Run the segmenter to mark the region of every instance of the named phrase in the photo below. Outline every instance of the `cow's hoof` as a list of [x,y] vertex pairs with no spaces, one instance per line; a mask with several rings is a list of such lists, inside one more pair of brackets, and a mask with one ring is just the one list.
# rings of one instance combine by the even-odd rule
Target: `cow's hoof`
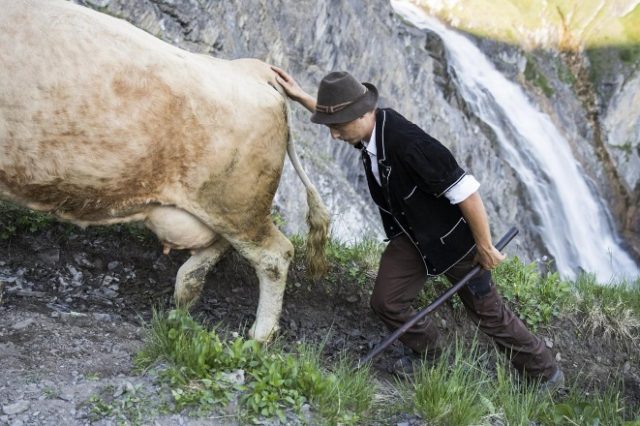
[[279,328],[278,325],[270,328],[262,327],[257,327],[255,322],[250,329],[248,333],[250,339],[253,339],[259,342],[265,343],[269,341],[276,335]]
[[201,291],[201,287],[199,291],[188,291],[184,288],[179,289],[177,287],[174,293],[175,304],[178,308],[189,309],[196,303],[199,298]]

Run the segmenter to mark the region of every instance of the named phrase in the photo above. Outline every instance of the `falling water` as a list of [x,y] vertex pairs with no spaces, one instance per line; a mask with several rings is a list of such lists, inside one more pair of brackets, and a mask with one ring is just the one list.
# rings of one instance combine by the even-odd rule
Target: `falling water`
[[449,64],[455,71],[456,82],[463,97],[476,116],[490,126],[494,132],[507,161],[516,172],[529,193],[532,205],[540,219],[537,230],[554,258],[559,272],[563,277],[574,279],[580,270],[595,273],[599,282],[606,283],[618,279],[635,279],[640,273],[635,261],[622,249],[610,219],[606,204],[590,188],[566,141],[547,115],[536,109],[529,101],[520,87],[505,78],[470,40],[427,15],[420,9],[408,3],[390,0],[394,10],[418,28],[431,30],[440,36],[446,47]]

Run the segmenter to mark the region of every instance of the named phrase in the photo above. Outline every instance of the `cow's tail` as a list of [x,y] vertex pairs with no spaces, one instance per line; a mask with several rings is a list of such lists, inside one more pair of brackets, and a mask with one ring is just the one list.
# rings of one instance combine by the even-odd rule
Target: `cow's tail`
[[[308,177],[302,166],[296,153],[291,130],[289,126],[287,148],[287,150],[290,160],[294,168],[306,189],[308,209],[307,218],[307,222],[309,229],[308,235],[306,241],[306,249],[305,260],[312,277],[316,279],[324,275],[328,269],[328,262],[326,257],[325,248],[329,231],[329,214],[327,209],[323,203],[315,187]],[[285,99],[285,105],[287,122],[291,123],[288,103]]]

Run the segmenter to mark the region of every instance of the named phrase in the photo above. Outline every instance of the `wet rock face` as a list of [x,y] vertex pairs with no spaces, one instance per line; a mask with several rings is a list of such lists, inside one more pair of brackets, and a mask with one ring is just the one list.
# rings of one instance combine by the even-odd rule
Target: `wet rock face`
[[640,71],[634,76],[620,85],[620,89],[616,91],[608,105],[603,121],[606,137],[605,142],[614,166],[618,172],[623,185],[630,196],[629,209],[624,213],[625,228],[630,244],[640,254],[640,210],[638,206],[640,200]]

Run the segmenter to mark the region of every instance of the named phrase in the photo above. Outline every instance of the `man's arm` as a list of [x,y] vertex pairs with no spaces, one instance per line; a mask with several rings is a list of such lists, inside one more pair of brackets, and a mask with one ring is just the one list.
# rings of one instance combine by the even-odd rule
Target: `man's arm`
[[507,257],[498,251],[492,244],[487,216],[482,200],[477,191],[458,204],[464,217],[470,228],[477,246],[477,251],[476,260],[483,268],[489,270],[493,269]]
[[316,100],[303,90],[295,80],[290,75],[280,68],[271,65],[272,70],[277,74],[276,80],[282,87],[290,98],[295,101],[298,102],[311,112],[314,113],[316,105]]

